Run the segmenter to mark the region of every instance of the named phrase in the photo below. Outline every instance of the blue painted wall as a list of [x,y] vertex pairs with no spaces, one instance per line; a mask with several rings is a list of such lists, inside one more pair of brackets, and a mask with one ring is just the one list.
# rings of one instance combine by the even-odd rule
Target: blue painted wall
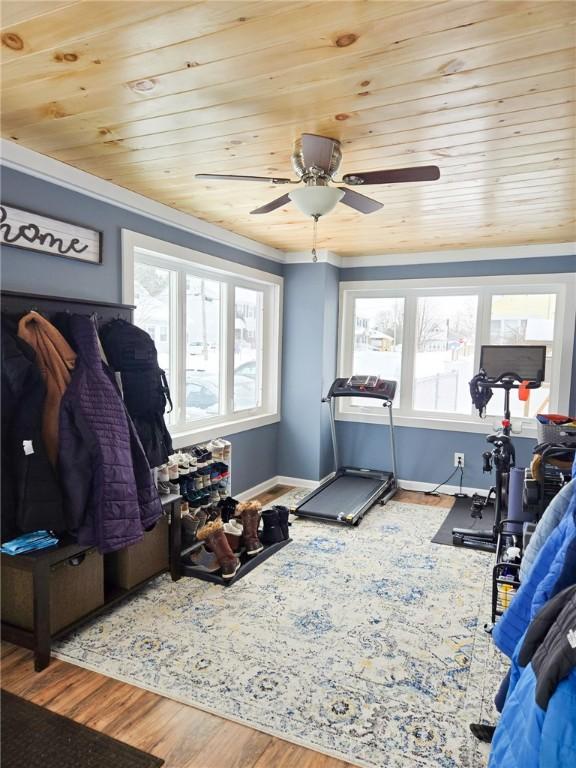
[[[6,246],[2,248],[2,285],[3,289],[66,297],[115,302],[121,301],[121,229],[125,228],[276,274],[281,274],[283,265],[226,246],[160,223],[148,218],[17,171],[2,167],[2,201],[40,214],[64,220],[103,232],[103,264],[99,266],[46,255]],[[233,445],[234,489],[238,493],[276,475],[276,448],[279,424],[228,436]]]
[[[283,338],[282,413],[278,449],[278,474],[314,480],[319,478],[323,437],[325,429],[320,405],[325,386],[333,377],[337,336],[333,336],[337,321],[338,270],[326,263],[285,265],[284,274],[284,315]],[[328,292],[332,298],[327,301]]]
[[445,263],[438,263],[369,267],[340,268],[340,281],[395,280],[402,279],[466,277],[502,275],[518,275],[555,273],[576,271],[576,256],[572,255],[554,257],[507,259]]
[[[494,475],[482,473],[482,452],[490,448],[482,434],[396,426],[395,430],[398,473],[400,479],[429,483],[431,487],[446,480],[454,470],[453,461],[454,452],[462,452],[466,455],[462,486],[479,490],[489,488]],[[339,421],[337,427],[341,463],[356,466],[379,469],[392,469],[389,445],[389,428],[381,425]],[[529,465],[535,441],[525,438],[514,439],[517,466],[525,467]],[[449,485],[458,485],[459,473],[450,480]]]
[[[339,270],[326,264],[324,288],[323,342],[322,357],[322,395],[326,394],[334,378],[337,367],[339,294]],[[331,472],[333,467],[333,453],[329,414],[327,405],[320,403],[320,457],[319,478],[323,478]]]
[[[481,453],[486,449],[485,437],[480,434],[406,427],[398,427],[396,431],[398,474],[402,479],[435,484],[446,479],[453,470],[453,452],[465,452],[464,486],[486,488],[490,486],[490,475],[482,475]],[[383,267],[341,268],[340,281],[374,281],[423,278],[561,273],[576,271],[576,257],[568,255],[556,257],[397,266]],[[338,422],[337,429],[341,462],[379,468],[389,468],[388,429],[379,425],[354,422]],[[518,437],[515,441],[518,466],[528,466],[535,441]],[[571,411],[576,414],[576,377],[573,376],[571,394]],[[573,358],[576,363],[576,345]]]

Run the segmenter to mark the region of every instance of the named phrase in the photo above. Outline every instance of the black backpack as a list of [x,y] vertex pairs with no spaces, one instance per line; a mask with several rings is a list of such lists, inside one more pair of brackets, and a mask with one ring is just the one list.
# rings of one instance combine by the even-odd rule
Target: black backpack
[[166,463],[169,455],[173,452],[171,438],[164,421],[164,415],[167,403],[173,408],[165,372],[159,367],[157,352],[154,342],[148,333],[134,325],[121,319],[116,319],[103,326],[100,331],[100,338],[110,367],[120,374],[124,400],[128,412],[134,423],[151,467],[156,467]]

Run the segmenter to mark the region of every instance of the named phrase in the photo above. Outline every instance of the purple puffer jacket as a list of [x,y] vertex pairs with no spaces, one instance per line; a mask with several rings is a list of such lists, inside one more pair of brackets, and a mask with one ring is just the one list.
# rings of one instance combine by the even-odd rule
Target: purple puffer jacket
[[162,507],[145,454],[116,386],[101,359],[95,325],[88,316],[74,315],[70,319],[71,340],[78,354],[75,371],[61,403],[60,426],[59,465],[68,529],[76,532],[79,544],[97,546],[101,553],[114,551],[137,542],[162,514]]

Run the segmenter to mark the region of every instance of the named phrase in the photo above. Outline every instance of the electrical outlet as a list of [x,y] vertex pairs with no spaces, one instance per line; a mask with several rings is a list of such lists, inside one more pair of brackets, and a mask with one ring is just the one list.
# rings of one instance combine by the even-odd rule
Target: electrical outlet
[[455,452],[454,455],[454,466],[456,467],[461,466],[463,469],[464,465],[464,453],[459,453]]

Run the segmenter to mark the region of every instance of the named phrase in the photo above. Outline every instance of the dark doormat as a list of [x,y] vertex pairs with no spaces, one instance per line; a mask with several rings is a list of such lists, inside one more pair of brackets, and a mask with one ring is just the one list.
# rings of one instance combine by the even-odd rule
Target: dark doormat
[[1,764],[3,768],[76,768],[158,768],[164,761],[101,733],[2,690],[1,701]]
[[[491,530],[494,524],[494,507],[492,504],[488,506],[483,510],[481,519],[471,517],[471,510],[472,498],[466,498],[464,499],[456,499],[454,505],[446,517],[436,534],[432,539],[432,543],[447,545],[453,546],[452,533],[452,528],[464,528],[481,531],[484,530]],[[474,548],[467,546],[467,549]]]

